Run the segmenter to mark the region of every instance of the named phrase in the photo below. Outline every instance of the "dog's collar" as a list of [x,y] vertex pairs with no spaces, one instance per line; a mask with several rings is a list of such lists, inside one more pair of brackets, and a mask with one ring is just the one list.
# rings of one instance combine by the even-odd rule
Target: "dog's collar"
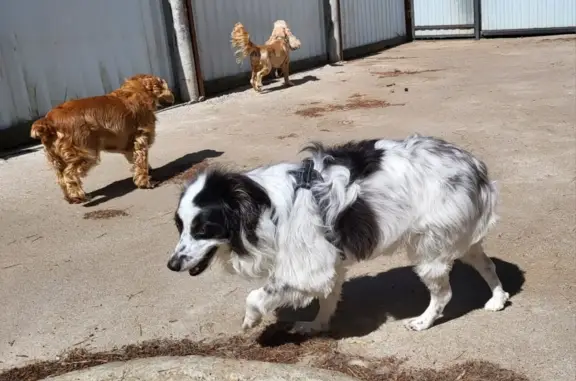
[[314,183],[318,182],[323,180],[322,175],[318,171],[314,169],[314,162],[310,159],[305,159],[301,168],[297,169],[299,170],[290,171],[291,175],[295,178],[296,182],[295,187],[295,191],[298,191],[300,189],[311,189]]

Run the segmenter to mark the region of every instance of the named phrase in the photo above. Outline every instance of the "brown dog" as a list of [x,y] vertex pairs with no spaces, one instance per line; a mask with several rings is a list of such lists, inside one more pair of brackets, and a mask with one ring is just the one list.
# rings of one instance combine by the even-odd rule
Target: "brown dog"
[[272,34],[268,40],[264,45],[256,45],[250,39],[249,34],[241,23],[236,24],[231,34],[232,47],[236,49],[237,62],[241,62],[242,59],[249,56],[251,65],[251,78],[250,82],[255,91],[261,92],[262,88],[262,78],[270,73],[273,68],[281,70],[283,74],[285,85],[293,85],[289,78],[290,51],[299,49],[301,45],[300,41],[292,34],[288,25],[284,20],[277,20],[274,24]]
[[54,108],[32,125],[31,137],[42,141],[49,162],[56,171],[57,179],[66,199],[70,203],[81,203],[87,201],[81,180],[91,168],[99,163],[101,151],[122,153],[133,167],[133,180],[138,188],[152,188],[153,184],[149,175],[148,152],[154,141],[156,118],[154,112],[160,103],[174,103],[174,97],[165,80],[151,75],[139,74],[126,80],[119,89],[105,95],[68,101]]

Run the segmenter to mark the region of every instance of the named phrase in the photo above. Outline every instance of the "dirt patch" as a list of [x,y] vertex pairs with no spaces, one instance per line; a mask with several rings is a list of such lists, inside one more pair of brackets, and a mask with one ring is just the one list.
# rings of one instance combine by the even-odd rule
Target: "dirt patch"
[[182,184],[190,181],[194,179],[198,174],[200,172],[208,168],[209,164],[209,160],[205,160],[201,162],[193,165],[189,168],[166,180],[159,185],[172,184]]
[[298,137],[298,135],[294,133],[289,133],[291,134],[277,136],[276,138],[279,140],[282,140],[290,138],[294,138]]
[[378,76],[378,78],[384,78],[397,77],[401,75],[410,75],[423,73],[430,72],[435,72],[442,71],[442,69],[417,70],[413,71],[409,70],[405,71],[396,69],[392,71],[378,71],[370,72],[370,74]]
[[325,113],[339,111],[346,111],[360,109],[365,109],[380,108],[394,106],[404,106],[404,103],[398,104],[392,104],[386,101],[377,99],[369,98],[364,95],[356,92],[349,97],[346,103],[342,104],[330,104],[319,106],[307,107],[296,111],[295,114],[304,117],[313,118],[323,116]]
[[561,37],[557,38],[550,38],[539,41],[541,43],[560,42],[574,42],[576,41],[576,37]]
[[119,217],[124,217],[129,215],[125,210],[113,209],[104,209],[102,210],[98,210],[85,213],[83,217],[85,219],[96,220],[105,219],[109,219]]
[[290,340],[284,340],[284,344],[275,343],[270,335],[265,333],[260,338],[239,336],[208,342],[195,342],[187,339],[179,340],[153,340],[102,352],[90,352],[85,349],[75,349],[64,354],[57,360],[39,362],[18,368],[13,368],[0,374],[0,381],[36,381],[41,379],[112,362],[162,356],[185,356],[194,355],[289,364],[304,363],[310,366],[340,372],[363,381],[479,381],[529,381],[525,376],[487,362],[471,361],[451,366],[440,370],[426,369],[416,369],[403,366],[404,360],[391,357],[378,359],[356,357],[337,351],[337,341],[327,337],[319,337],[308,340],[298,335],[291,335]]

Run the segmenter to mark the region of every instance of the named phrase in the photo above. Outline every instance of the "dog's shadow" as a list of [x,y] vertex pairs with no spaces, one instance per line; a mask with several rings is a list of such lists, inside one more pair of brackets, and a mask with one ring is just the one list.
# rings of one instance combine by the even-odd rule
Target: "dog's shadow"
[[308,82],[321,80],[316,76],[312,75],[306,75],[305,77],[299,78],[290,79],[294,86],[287,86],[284,84],[284,80],[282,76],[278,78],[273,78],[268,80],[264,82],[264,85],[275,83],[279,83],[281,85],[270,88],[265,88],[262,92],[262,94],[270,93],[291,87],[299,86]]
[[[365,336],[376,330],[391,317],[400,320],[418,316],[426,310],[429,300],[429,292],[410,266],[407,266],[389,270],[374,276],[363,276],[351,279],[344,284],[342,298],[333,319],[329,336],[336,339]],[[488,286],[474,269],[457,261],[450,275],[453,296],[442,317],[434,325],[438,325],[463,316],[474,310],[482,308],[491,296]],[[314,302],[310,307],[301,310],[283,309],[277,311],[278,322],[267,327],[258,339],[262,345],[273,346],[288,343],[300,343],[308,338],[301,335],[288,333],[289,322],[299,320],[312,321],[318,309],[318,303]],[[521,292],[525,279],[524,273],[517,265],[492,257],[504,288],[511,297]]]
[[[207,149],[198,152],[187,154],[160,167],[152,169],[151,174],[152,179],[161,185],[168,180],[183,173],[192,166],[199,163],[208,158],[213,158],[221,156],[223,152]],[[96,206],[116,198],[121,197],[137,189],[132,178],[127,178],[112,183],[90,193],[91,200],[83,205],[86,207],[91,207]]]

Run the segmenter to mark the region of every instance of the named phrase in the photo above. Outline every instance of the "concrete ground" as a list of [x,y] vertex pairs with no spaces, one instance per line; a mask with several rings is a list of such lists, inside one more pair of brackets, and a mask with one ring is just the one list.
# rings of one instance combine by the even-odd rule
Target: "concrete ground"
[[[466,359],[487,360],[527,374],[534,380],[573,381],[576,375],[575,265],[576,107],[575,89],[576,41],[572,35],[541,38],[423,42],[410,43],[367,58],[294,75],[295,88],[283,88],[279,82],[266,85],[266,95],[243,90],[191,106],[176,108],[159,114],[158,139],[151,153],[151,164],[165,178],[203,158],[243,168],[284,160],[296,160],[299,147],[311,139],[329,142],[378,137],[400,138],[415,132],[439,136],[466,147],[486,161],[501,190],[501,221],[487,241],[487,251],[494,257],[506,289],[513,294],[510,307],[496,314],[479,309],[488,298],[488,291],[479,276],[461,264],[453,272],[454,297],[443,322],[425,332],[407,332],[399,320],[422,313],[427,303],[427,292],[412,273],[403,255],[360,264],[352,271],[335,324],[341,350],[360,355],[407,357],[410,366],[441,366]],[[172,219],[179,192],[178,185],[164,185],[153,190],[134,190],[130,183],[128,166],[120,155],[107,154],[85,181],[85,189],[98,197],[86,207],[65,204],[41,150],[0,159],[0,302],[0,367],[4,369],[39,359],[49,359],[70,348],[106,349],[147,339],[169,337],[199,339],[238,334],[247,290],[259,284],[225,274],[216,268],[196,278],[171,273],[165,263],[178,238]],[[84,213],[104,209],[122,209],[126,215],[100,220],[83,219]]]
[[324,370],[291,365],[244,361],[207,357],[189,356],[191,357],[162,357],[133,360],[132,361],[111,363],[66,374],[49,380],[56,381],[149,381],[285,381],[356,381],[356,380],[341,374]]

